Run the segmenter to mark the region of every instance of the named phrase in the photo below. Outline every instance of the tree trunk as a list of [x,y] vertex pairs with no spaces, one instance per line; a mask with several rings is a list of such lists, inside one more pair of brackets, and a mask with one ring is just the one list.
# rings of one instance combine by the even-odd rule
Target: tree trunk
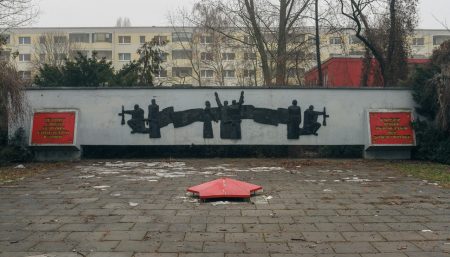
[[8,133],[8,122],[7,103],[8,105],[7,96],[7,92],[2,88],[0,88],[0,145],[6,145],[8,140],[7,141]]
[[249,15],[249,19],[252,27],[252,29],[254,32],[255,41],[257,49],[260,55],[261,61],[262,71],[263,73],[264,83],[266,86],[270,86],[272,84],[272,80],[270,68],[268,62],[268,58],[265,49],[263,40],[263,36],[257,21],[256,13],[255,9],[254,2],[253,0],[245,0],[245,4],[247,11]]
[[368,81],[370,72],[372,65],[372,57],[370,53],[369,49],[366,48],[364,57],[363,62],[360,81],[361,87],[367,87],[368,85]]
[[280,7],[279,22],[278,35],[277,56],[276,79],[276,85],[284,85],[286,81],[286,49],[287,33],[286,29],[287,25],[287,0],[280,0]]
[[390,11],[390,24],[388,44],[388,49],[386,61],[387,66],[383,72],[384,81],[386,86],[392,86],[395,82],[395,74],[396,64],[392,63],[394,58],[394,53],[397,46],[397,37],[398,37],[397,33],[396,0],[390,0],[389,13]]
[[319,0],[316,0],[315,3],[315,39],[316,55],[318,74],[318,86],[322,87],[324,86],[323,79],[323,74],[321,62],[321,58],[320,41],[320,33],[318,12],[319,12],[318,4]]

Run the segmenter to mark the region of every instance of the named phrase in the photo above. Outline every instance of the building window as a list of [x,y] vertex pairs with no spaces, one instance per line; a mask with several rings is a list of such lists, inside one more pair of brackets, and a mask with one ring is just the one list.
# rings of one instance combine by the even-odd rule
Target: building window
[[46,44],[47,42],[46,36],[40,36],[39,39],[39,43],[42,44]]
[[180,59],[191,59],[192,57],[192,51],[190,50],[173,50],[172,53],[172,58],[173,60]]
[[244,53],[244,60],[256,60],[256,53],[250,53],[246,52],[248,53]]
[[224,78],[235,78],[235,70],[224,70]]
[[308,44],[311,45],[316,45],[316,41],[317,41],[315,36],[308,36],[307,39]]
[[144,36],[140,36],[140,43],[143,44],[146,42],[146,37]]
[[60,61],[65,60],[67,56],[65,55],[67,54],[61,53],[55,53],[54,55],[54,59],[58,61]]
[[98,59],[101,59],[112,60],[112,51],[107,51],[101,50],[103,51],[93,51],[95,52]]
[[23,45],[27,44],[31,44],[31,38],[29,37],[19,37],[19,44]]
[[350,50],[349,53],[349,55],[354,56],[363,56],[365,55],[365,51],[357,50]]
[[290,78],[294,78],[298,76],[296,75],[303,75],[305,73],[305,69],[303,68],[298,68],[292,67],[287,70],[287,76]]
[[[297,43],[301,43],[305,42],[306,36],[305,34],[295,33],[291,33],[289,34],[288,35],[288,42]],[[276,38],[275,39],[276,41]]]
[[31,54],[19,54],[19,61],[22,62],[30,62],[31,60]]
[[362,44],[362,41],[355,35],[351,35],[349,38],[350,45],[351,44]]
[[131,42],[131,36],[119,36],[118,39],[118,43],[121,44],[130,44]]
[[225,60],[235,60],[235,53],[223,53],[222,55],[222,59]]
[[160,57],[161,61],[165,62],[165,60],[166,62],[169,54],[164,52],[162,52],[161,54],[160,52]]
[[433,36],[433,45],[440,45],[444,42],[448,40],[450,40],[450,35],[436,35],[438,36]]
[[[69,56],[71,59],[75,59],[74,58],[79,56],[79,54],[80,54],[85,57],[87,57],[89,53],[89,51],[81,50],[71,50],[69,54]],[[98,57],[98,54],[97,55]]]
[[214,71],[212,70],[200,70],[200,74],[201,78],[213,78],[214,76]]
[[192,33],[188,32],[173,32],[172,35],[172,42],[190,42],[192,38]]
[[334,37],[330,38],[330,44],[333,45],[338,45],[342,44],[342,39],[339,37]]
[[167,36],[155,36],[153,39],[154,42],[158,45],[163,45],[167,43],[168,41],[168,40]]
[[424,38],[413,38],[412,43],[412,45],[417,46],[423,46],[424,44]]
[[31,80],[31,71],[19,71],[19,75],[20,79],[28,81],[29,80]]
[[203,44],[209,44],[213,43],[213,40],[212,36],[207,35],[203,35],[201,36],[200,37],[200,43]]
[[249,36],[244,36],[244,41],[243,39],[244,43],[249,44],[254,44],[255,42],[253,38]]
[[213,54],[208,52],[202,52],[201,55],[201,60],[204,61],[213,61]]
[[167,77],[167,70],[163,69],[161,69],[157,71],[156,77],[160,78],[164,78]]
[[0,61],[8,61],[10,60],[11,52],[9,51],[0,51]]
[[255,70],[253,70],[245,69],[244,72],[244,77],[246,78],[250,78],[255,76]]
[[65,44],[67,41],[67,37],[65,36],[54,36],[53,39],[54,43],[57,44]]
[[3,35],[0,35],[1,38],[3,43],[7,45],[10,44],[10,35],[6,34],[1,34]]
[[192,76],[192,68],[188,67],[173,67],[172,70],[172,76],[175,77],[179,77],[183,78],[188,76]]
[[93,33],[92,36],[93,42],[101,42],[112,43],[112,33]]
[[90,42],[89,35],[88,33],[71,33],[73,34],[69,34],[69,41],[73,43],[88,43]]
[[119,55],[119,61],[130,61],[131,59],[131,53],[121,53],[117,54]]

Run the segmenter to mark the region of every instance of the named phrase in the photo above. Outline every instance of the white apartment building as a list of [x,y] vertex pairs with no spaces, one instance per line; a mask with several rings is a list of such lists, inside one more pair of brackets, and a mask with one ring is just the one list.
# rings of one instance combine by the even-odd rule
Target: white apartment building
[[[96,51],[98,57],[111,61],[113,66],[117,70],[130,61],[138,58],[137,49],[145,42],[155,40],[168,43],[160,48],[165,52],[164,61],[155,82],[161,86],[181,85],[204,86],[231,86],[236,85],[253,86],[262,84],[261,72],[256,49],[237,42],[217,43],[210,34],[198,32],[193,28],[151,27],[81,27],[77,28],[21,28],[15,29],[6,34],[7,43],[0,55],[0,59],[14,61],[23,79],[31,79],[35,72],[38,64],[47,61],[51,54],[53,62],[62,61],[67,57],[73,56],[78,51],[89,57]],[[362,56],[363,48],[355,36],[348,31],[340,34],[325,34],[321,36],[321,60],[336,56]],[[305,28],[298,40],[289,45],[304,44],[297,57],[293,58],[288,68],[289,84],[301,84],[302,73],[315,66],[314,42],[305,43],[312,38],[311,28]],[[415,36],[411,40],[412,58],[428,58],[434,49],[446,40],[450,40],[450,32],[445,30],[434,30],[418,29]],[[244,42],[250,40],[244,35],[239,35]],[[294,65],[294,58],[300,58],[301,62],[296,61]]]

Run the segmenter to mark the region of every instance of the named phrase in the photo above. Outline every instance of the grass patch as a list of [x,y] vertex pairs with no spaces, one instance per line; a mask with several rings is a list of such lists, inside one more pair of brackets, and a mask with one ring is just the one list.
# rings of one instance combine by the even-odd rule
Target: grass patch
[[436,182],[442,186],[450,189],[450,165],[441,164],[426,162],[417,162],[411,163],[412,162],[404,163],[400,163],[392,164],[393,168],[407,174],[409,174],[415,177],[432,182]]
[[4,166],[0,166],[0,184],[10,183],[21,180],[41,174],[42,174],[50,170],[68,168],[68,163],[59,162],[57,163],[24,163],[25,168],[16,168],[18,164]]

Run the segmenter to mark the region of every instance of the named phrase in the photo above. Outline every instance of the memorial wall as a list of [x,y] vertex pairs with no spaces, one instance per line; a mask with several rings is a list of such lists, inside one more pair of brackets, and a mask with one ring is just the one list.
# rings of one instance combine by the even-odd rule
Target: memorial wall
[[[23,125],[30,136],[30,144],[36,146],[72,145],[79,147],[85,145],[287,145],[375,145],[387,143],[411,145],[415,140],[409,123],[413,116],[414,103],[410,91],[403,89],[326,89],[260,88],[203,88],[187,89],[165,88],[148,89],[136,88],[93,88],[87,89],[48,88],[26,90],[31,112]],[[379,111],[369,115],[370,109]],[[394,110],[393,114],[389,114],[389,110]]]

